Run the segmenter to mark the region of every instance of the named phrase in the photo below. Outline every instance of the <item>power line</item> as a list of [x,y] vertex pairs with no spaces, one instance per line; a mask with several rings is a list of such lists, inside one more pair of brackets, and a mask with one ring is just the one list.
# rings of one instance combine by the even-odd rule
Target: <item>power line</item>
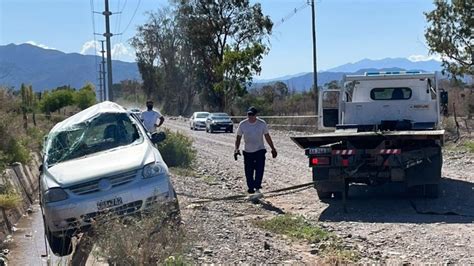
[[[120,15],[118,21],[118,30],[117,28],[116,32],[120,32],[121,30],[120,31],[121,25],[121,20],[122,16]],[[125,0],[123,6],[120,10],[120,14],[122,14],[122,13],[124,10],[127,4],[127,0]],[[119,43],[121,43],[122,39],[122,35],[120,35],[119,38]]]
[[[95,68],[96,76],[98,72],[98,77],[100,78],[101,76],[99,72],[101,71],[97,69],[98,65],[97,56],[97,43],[95,35],[95,16],[94,5],[93,0],[90,0],[91,14],[92,23],[93,31],[92,30],[93,36],[94,55],[95,63]],[[99,89],[98,91],[100,96],[103,89],[102,86],[102,81],[99,85]],[[101,96],[99,99],[102,100]]]
[[306,8],[311,5],[307,2],[306,2],[299,7],[295,8],[289,13],[283,17],[279,20],[274,23],[273,28],[279,27],[281,25],[287,21],[300,11]]
[[139,0],[132,16],[129,22],[125,28],[121,33],[122,34],[127,31],[128,28],[132,22],[141,3],[141,0]]

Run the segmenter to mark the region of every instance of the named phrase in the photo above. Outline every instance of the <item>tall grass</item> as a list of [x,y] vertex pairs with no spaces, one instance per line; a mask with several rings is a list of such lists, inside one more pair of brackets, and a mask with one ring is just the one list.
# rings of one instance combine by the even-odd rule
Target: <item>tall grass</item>
[[121,218],[107,217],[101,221],[97,221],[93,226],[94,240],[97,250],[95,255],[107,259],[109,264],[114,265],[153,265],[170,264],[175,265],[182,264],[182,257],[185,241],[184,233],[180,225],[180,219],[169,215],[167,205],[157,205],[148,212],[143,214]]

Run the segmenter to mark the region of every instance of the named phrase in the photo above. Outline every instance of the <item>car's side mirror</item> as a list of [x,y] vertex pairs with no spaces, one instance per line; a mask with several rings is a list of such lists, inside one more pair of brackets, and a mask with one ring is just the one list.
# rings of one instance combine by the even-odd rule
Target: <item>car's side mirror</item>
[[152,143],[156,144],[161,142],[165,140],[166,138],[166,134],[163,132],[155,132],[151,135],[151,139]]

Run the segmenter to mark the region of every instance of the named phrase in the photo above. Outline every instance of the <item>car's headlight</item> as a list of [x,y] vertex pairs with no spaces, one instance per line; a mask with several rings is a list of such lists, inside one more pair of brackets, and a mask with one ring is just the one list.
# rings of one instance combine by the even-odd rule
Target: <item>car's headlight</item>
[[146,178],[150,178],[167,172],[165,166],[161,165],[160,163],[154,162],[144,166],[143,171],[143,177]]
[[55,202],[65,200],[68,198],[68,194],[61,188],[57,187],[58,188],[51,188],[46,191],[44,195],[44,199],[46,203]]

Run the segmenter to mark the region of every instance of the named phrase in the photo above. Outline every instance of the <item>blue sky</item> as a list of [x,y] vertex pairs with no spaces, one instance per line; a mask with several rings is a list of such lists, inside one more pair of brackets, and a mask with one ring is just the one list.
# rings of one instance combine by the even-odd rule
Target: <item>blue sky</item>
[[[431,0],[316,0],[317,10],[317,26],[318,70],[323,70],[366,58],[379,59],[389,57],[405,57],[417,60],[430,59],[423,35],[426,23],[423,13],[434,8]],[[91,8],[99,12],[103,11],[104,0],[0,0],[0,45],[29,42],[41,46],[68,52],[95,54]],[[264,60],[262,73],[259,79],[271,78],[303,72],[311,72],[312,66],[311,8],[307,6],[282,23],[278,22],[297,8],[305,6],[306,0],[250,0],[262,4],[264,13],[270,16],[277,25],[271,38],[271,50]],[[111,30],[115,33],[124,32],[112,38],[113,50],[113,58],[133,62],[133,49],[126,43],[135,33],[136,26],[145,22],[147,18],[144,12],[168,5],[168,0],[109,0],[111,12],[123,10],[121,14],[111,16]],[[94,17],[96,32],[104,32],[104,17],[97,13]],[[95,36],[96,40],[101,40],[102,36]]]

